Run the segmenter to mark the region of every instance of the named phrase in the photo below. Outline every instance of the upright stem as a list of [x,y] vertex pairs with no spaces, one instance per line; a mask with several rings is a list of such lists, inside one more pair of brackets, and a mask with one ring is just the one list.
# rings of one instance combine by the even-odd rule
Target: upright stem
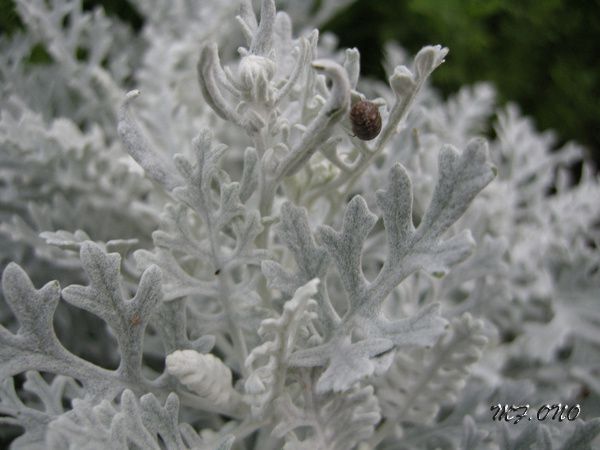
[[[264,166],[261,173],[262,181],[261,179],[260,191],[259,210],[261,217],[269,216],[271,213],[274,200],[276,187],[271,179],[264,174]],[[267,286],[265,277],[262,276],[257,287],[260,298],[265,306],[270,306],[271,302],[271,293]],[[268,245],[268,239],[270,231],[270,224],[264,224],[262,232],[258,235],[255,241],[257,248],[266,249]]]
[[[245,362],[248,355],[248,349],[242,331],[234,317],[234,311],[230,296],[230,290],[226,271],[222,271],[217,275],[219,286],[219,296],[228,322],[230,333],[233,343],[234,350],[236,351],[241,373],[246,377],[247,373]],[[207,223],[211,245],[211,251],[214,267],[221,267],[221,261],[220,248],[216,245],[217,239],[216,234],[212,225],[212,221],[208,218]]]

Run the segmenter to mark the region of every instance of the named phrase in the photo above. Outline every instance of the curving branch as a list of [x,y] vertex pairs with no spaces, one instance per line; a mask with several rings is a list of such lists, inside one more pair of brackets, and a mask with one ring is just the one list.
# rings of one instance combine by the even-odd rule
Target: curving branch
[[317,60],[312,62],[312,67],[322,72],[332,80],[332,87],[328,101],[308,126],[301,140],[294,146],[290,152],[280,163],[277,168],[275,179],[279,181],[284,177],[295,175],[316,151],[321,143],[325,142],[331,133],[334,125],[344,117],[350,108],[350,84],[346,70],[337,63],[327,60]]
[[143,136],[139,128],[133,119],[130,109],[130,103],[141,93],[137,90],[133,90],[128,93],[118,113],[118,133],[128,153],[145,171],[149,177],[170,191],[176,187],[182,185],[183,181],[178,174],[172,161],[152,148]]

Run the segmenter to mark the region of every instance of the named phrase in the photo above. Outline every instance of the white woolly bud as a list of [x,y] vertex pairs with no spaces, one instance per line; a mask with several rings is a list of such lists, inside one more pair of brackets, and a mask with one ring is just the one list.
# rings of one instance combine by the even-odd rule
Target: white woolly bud
[[249,54],[251,55],[244,56],[241,60],[238,69],[240,80],[244,89],[251,90],[257,83],[261,79],[268,81],[273,78],[275,71],[275,64],[273,60],[265,57]]
[[189,389],[198,395],[211,401],[218,405],[222,405],[229,402],[234,391],[232,385],[232,374],[230,369],[218,358],[211,354],[202,354],[192,350],[178,350],[166,356],[166,366],[168,373],[175,377],[184,385]]
[[327,160],[323,160],[311,165],[311,169],[313,170],[313,175],[312,182],[318,184],[325,183],[336,178],[340,174],[340,169]]

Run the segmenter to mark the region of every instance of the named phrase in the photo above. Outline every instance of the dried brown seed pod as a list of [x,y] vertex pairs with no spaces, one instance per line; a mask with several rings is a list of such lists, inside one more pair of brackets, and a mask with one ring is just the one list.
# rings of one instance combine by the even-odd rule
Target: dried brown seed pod
[[377,106],[373,102],[362,100],[353,105],[350,112],[350,120],[352,125],[352,129],[355,135],[362,140],[372,140],[380,133],[382,125],[381,117]]

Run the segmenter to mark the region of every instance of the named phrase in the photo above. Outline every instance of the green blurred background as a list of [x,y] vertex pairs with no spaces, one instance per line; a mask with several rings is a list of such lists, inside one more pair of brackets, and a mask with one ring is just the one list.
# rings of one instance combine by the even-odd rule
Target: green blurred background
[[[600,164],[600,0],[393,0],[389,1],[357,0],[321,27],[323,31],[330,31],[338,35],[340,47],[357,47],[361,52],[363,74],[382,78],[383,43],[395,40],[413,54],[426,44],[441,44],[450,48],[450,53],[443,67],[434,73],[433,83],[446,96],[456,91],[462,85],[484,80],[492,81],[498,87],[500,104],[510,100],[517,102],[526,114],[535,118],[538,129],[556,129],[560,142],[575,140],[587,146],[593,159]],[[134,8],[124,0],[83,0],[86,8],[102,4],[109,14],[117,15],[138,29],[142,22]],[[0,27],[9,32],[20,26],[11,0],[0,0]],[[321,0],[297,0],[310,1],[317,7]]]

